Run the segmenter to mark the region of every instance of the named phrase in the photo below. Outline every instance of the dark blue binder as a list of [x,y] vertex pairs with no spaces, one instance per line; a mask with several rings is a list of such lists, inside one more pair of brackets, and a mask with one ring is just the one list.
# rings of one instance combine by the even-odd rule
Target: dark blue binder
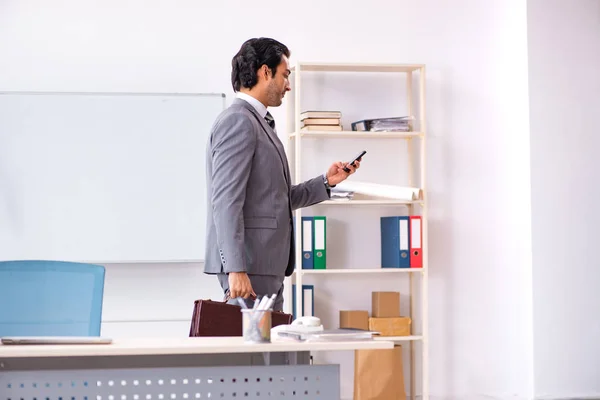
[[410,241],[409,232],[409,216],[393,216],[391,217],[381,217],[381,268],[410,268],[410,250],[409,245]]

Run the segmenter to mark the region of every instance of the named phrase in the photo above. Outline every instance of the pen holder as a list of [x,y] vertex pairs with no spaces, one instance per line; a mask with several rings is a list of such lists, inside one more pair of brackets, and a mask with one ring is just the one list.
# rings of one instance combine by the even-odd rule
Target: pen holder
[[272,310],[264,310],[242,309],[243,321],[242,325],[244,342],[249,343],[270,343],[271,339],[270,335],[272,324],[271,314]]

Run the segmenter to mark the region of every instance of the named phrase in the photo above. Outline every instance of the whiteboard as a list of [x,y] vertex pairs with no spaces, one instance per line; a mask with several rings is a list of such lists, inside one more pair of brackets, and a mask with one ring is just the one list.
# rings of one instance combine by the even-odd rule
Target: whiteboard
[[0,260],[33,259],[98,262],[130,262],[199,261],[204,260],[206,216],[205,152],[211,126],[217,116],[225,107],[225,94],[55,93],[32,93],[0,92]]

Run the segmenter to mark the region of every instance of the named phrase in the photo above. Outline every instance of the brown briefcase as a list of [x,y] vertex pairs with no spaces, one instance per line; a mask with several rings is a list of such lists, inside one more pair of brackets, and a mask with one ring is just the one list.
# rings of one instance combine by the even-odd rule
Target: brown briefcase
[[[195,300],[189,336],[191,337],[204,336],[242,336],[242,315],[240,306],[212,300]],[[294,316],[282,312],[274,311],[272,314],[272,327],[291,323]]]

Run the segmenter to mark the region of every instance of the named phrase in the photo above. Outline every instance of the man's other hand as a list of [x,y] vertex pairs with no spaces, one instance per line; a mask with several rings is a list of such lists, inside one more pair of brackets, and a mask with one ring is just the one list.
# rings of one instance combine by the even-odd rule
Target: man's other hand
[[241,297],[245,299],[252,297],[252,298],[256,298],[256,294],[254,292],[249,278],[246,272],[232,272],[228,274],[229,294],[230,298],[234,298]]

